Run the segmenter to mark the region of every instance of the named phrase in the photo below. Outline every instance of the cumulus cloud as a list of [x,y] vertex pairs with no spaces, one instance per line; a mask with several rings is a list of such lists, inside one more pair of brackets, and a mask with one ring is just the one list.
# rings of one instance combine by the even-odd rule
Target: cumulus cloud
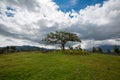
[[[1,46],[12,45],[22,45],[26,44],[31,45],[44,46],[43,42],[41,42],[41,39],[45,37],[48,33],[53,31],[60,30],[68,31],[76,33],[83,41],[82,46],[84,48],[91,47],[97,45],[105,44],[109,44],[113,45],[116,44],[120,44],[116,39],[120,39],[120,33],[119,35],[120,29],[120,9],[119,4],[120,6],[120,1],[118,0],[112,0],[106,1],[101,5],[102,4],[97,4],[93,6],[88,6],[84,9],[83,9],[78,12],[77,12],[74,10],[65,13],[58,9],[60,7],[51,0],[42,0],[44,1],[38,0],[4,0],[0,1],[0,38],[1,38],[0,42]],[[12,17],[8,17],[5,12],[9,12],[13,14],[15,15]],[[12,10],[8,10],[8,5],[10,9],[14,9]],[[77,1],[75,0],[74,0],[75,2]]]

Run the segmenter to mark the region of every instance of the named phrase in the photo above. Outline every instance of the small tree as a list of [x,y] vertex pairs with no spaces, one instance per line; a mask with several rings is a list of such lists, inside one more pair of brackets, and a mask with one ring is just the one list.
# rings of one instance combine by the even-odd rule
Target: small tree
[[99,53],[103,53],[102,47],[101,49],[99,46],[98,51]]
[[94,47],[93,46],[92,52],[95,53],[96,52],[96,48]]
[[11,46],[11,52],[15,52],[16,51],[16,47],[15,46]]
[[6,50],[5,51],[6,53],[10,52],[10,46],[5,47]]
[[60,44],[61,45],[61,49],[64,50],[65,50],[65,44],[69,41],[77,42],[81,42],[81,41],[76,34],[70,33],[71,32],[59,31],[55,31],[57,32],[53,32],[49,33],[45,39],[42,40],[46,42],[44,43],[51,44]]
[[119,48],[117,47],[119,46],[114,46],[114,53],[119,54],[120,52]]
[[82,50],[81,45],[79,45],[75,47],[77,51],[78,50]]
[[73,50],[73,47],[71,46],[69,46],[69,50]]
[[110,49],[107,49],[107,54],[111,54],[111,53]]

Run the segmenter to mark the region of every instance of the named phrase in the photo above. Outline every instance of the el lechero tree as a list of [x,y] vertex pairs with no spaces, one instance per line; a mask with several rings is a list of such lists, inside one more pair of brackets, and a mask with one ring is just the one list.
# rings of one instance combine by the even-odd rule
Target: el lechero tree
[[68,41],[77,42],[81,42],[81,41],[76,34],[70,33],[71,32],[59,31],[54,31],[56,32],[52,32],[48,34],[46,38],[43,39],[44,42],[48,44],[60,44],[61,45],[61,49],[64,50],[65,50],[65,45]]

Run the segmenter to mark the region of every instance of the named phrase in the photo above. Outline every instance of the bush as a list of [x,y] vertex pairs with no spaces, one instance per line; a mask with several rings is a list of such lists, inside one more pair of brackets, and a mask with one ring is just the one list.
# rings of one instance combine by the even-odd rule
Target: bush
[[90,54],[86,51],[80,50],[68,50],[64,51],[65,54],[74,55],[86,55]]

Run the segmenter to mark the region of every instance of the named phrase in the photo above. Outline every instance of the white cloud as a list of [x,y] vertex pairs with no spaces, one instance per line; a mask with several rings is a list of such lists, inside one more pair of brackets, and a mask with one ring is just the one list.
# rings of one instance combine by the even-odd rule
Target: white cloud
[[[3,44],[0,46],[9,45],[20,45],[28,44],[32,45],[43,46],[43,44],[41,41],[42,38],[46,36],[45,35],[52,31],[61,30],[63,30],[77,33],[79,36],[83,41],[82,46],[83,48],[91,46],[91,44],[96,45],[106,44],[110,44],[113,45],[111,43],[115,44],[119,44],[117,40],[116,42],[115,40],[120,38],[120,33],[119,35],[120,29],[119,25],[120,21],[120,9],[119,4],[120,6],[120,0],[110,0],[103,3],[103,6],[100,6],[100,4],[96,4],[95,6],[88,6],[84,9],[80,10],[78,13],[73,10],[70,12],[65,13],[59,10],[59,6],[50,0],[43,0],[45,1],[37,0],[11,0],[13,1],[3,0],[5,1],[0,1],[0,12],[3,14],[0,14],[0,33],[2,40],[0,40],[0,44]],[[6,6],[10,6],[14,8],[17,11],[13,12],[15,14],[14,17],[7,17],[5,13],[6,9]],[[75,2],[78,2],[75,0],[70,0],[72,1],[76,4]],[[3,42],[4,40],[4,44]],[[92,40],[92,44],[91,42]]]

